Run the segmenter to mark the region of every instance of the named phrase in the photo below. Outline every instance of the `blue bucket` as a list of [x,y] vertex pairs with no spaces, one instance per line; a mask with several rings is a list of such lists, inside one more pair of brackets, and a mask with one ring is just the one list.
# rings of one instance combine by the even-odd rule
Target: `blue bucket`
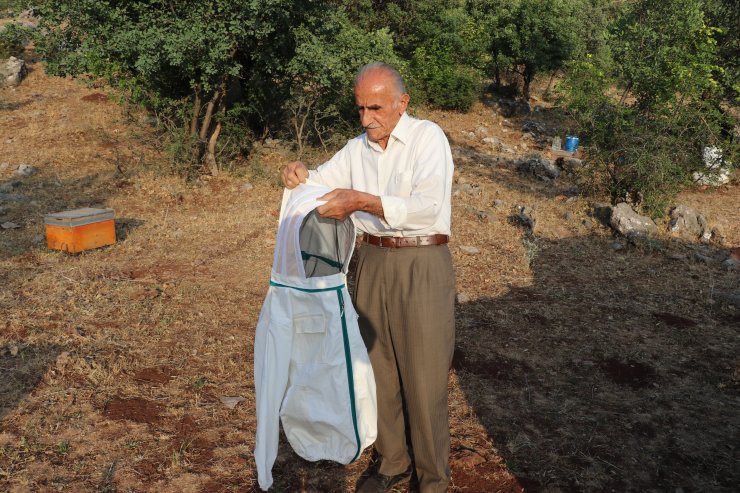
[[563,150],[567,152],[574,152],[577,150],[579,142],[579,138],[575,136],[566,136],[564,148]]

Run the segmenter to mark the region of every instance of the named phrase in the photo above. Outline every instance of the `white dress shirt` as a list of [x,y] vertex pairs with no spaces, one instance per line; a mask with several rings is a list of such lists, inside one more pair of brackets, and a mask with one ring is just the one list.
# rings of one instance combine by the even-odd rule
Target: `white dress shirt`
[[449,143],[442,129],[433,122],[413,118],[404,113],[392,132],[385,150],[376,143],[369,140],[366,133],[348,141],[346,145],[328,161],[309,173],[311,180],[332,188],[348,188],[380,196],[384,213],[384,220],[369,213],[358,211],[351,216],[361,231],[380,236],[420,236],[434,234],[450,234],[451,214],[451,190],[453,163]]

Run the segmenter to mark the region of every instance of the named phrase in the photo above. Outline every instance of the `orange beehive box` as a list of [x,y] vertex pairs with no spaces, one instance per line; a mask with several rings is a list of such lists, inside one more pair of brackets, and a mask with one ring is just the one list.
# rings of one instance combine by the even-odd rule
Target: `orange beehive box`
[[108,245],[115,243],[114,209],[83,208],[56,213],[47,214],[44,218],[48,248],[73,253]]

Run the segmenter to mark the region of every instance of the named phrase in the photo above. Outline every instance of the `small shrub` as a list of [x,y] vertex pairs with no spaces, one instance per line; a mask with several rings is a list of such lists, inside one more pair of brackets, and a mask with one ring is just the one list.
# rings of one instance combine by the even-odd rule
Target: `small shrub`
[[16,23],[10,23],[0,28],[0,59],[4,59],[22,54],[26,45],[29,41],[33,32],[32,28]]

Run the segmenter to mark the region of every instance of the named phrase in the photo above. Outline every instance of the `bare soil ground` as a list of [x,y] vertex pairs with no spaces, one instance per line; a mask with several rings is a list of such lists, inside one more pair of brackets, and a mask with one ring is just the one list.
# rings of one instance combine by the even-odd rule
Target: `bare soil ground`
[[[292,153],[280,147],[255,147],[248,177],[222,176],[190,184],[158,172],[168,164],[156,131],[110,100],[106,88],[45,76],[41,64],[30,63],[30,76],[16,89],[0,89],[0,187],[24,201],[0,201],[0,222],[14,222],[21,227],[0,232],[0,492],[241,492],[257,490],[252,457],[255,424],[251,340],[267,288],[281,191],[272,177]],[[736,184],[684,193],[678,201],[697,208],[726,234],[725,245],[706,245],[664,236],[640,245],[613,250],[614,235],[591,214],[596,197],[575,195],[567,177],[548,184],[517,174],[479,134],[495,135],[522,156],[545,147],[519,131],[525,118],[505,119],[483,102],[467,114],[416,111],[442,124],[453,146],[457,164],[452,243],[460,302],[457,308],[457,350],[450,378],[453,492],[734,492],[740,490],[740,275],[719,265],[740,243],[740,187]],[[43,214],[85,206],[108,206],[116,210],[118,241],[113,246],[72,256],[45,249]],[[275,491],[348,492],[371,459],[369,450],[353,466],[303,462],[283,441],[275,468]],[[512,221],[516,205],[531,206],[538,218],[532,235]],[[38,174],[22,178],[13,174],[21,162],[38,166]],[[244,397],[232,410],[220,400],[227,395]],[[549,123],[545,110],[526,118]],[[460,246],[476,246],[480,253],[467,255]]]

